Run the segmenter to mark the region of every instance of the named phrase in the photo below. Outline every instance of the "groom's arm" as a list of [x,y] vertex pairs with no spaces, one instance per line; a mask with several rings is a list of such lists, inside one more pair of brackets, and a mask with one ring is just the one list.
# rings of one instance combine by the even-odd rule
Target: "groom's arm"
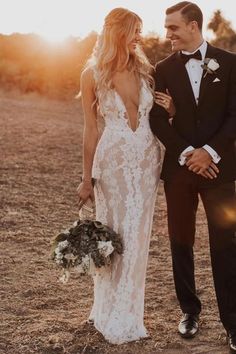
[[217,152],[221,156],[225,151],[228,147],[230,145],[235,141],[236,137],[236,55],[231,53],[232,57],[232,65],[231,70],[229,87],[228,96],[227,113],[225,121],[221,128],[217,133],[211,140],[206,143]]
[[[190,145],[187,141],[180,136],[169,122],[169,115],[165,109],[154,102],[154,104],[150,113],[150,126],[152,131],[164,145],[168,154],[174,155],[177,161],[182,152]],[[160,91],[166,93],[167,86],[165,83],[164,76],[162,72],[161,64],[156,65],[156,70],[154,78],[155,80],[155,91]]]
[[[212,148],[221,158],[226,152],[228,147],[232,145],[236,138],[236,54],[230,54],[232,61],[227,63],[231,69],[230,77],[229,82],[229,87],[227,93],[227,106],[226,115],[224,121],[222,125],[218,131],[206,144]],[[204,162],[207,158],[204,149],[196,149],[192,154],[188,155],[188,160],[187,165],[189,169],[195,172],[203,168]],[[209,161],[209,154],[208,159]]]

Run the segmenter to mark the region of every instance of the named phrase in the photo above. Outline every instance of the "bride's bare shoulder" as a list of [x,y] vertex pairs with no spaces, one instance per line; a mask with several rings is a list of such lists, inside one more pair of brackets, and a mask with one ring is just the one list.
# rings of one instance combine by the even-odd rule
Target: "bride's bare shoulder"
[[88,87],[95,87],[94,71],[92,67],[88,67],[84,69],[81,74],[81,85]]

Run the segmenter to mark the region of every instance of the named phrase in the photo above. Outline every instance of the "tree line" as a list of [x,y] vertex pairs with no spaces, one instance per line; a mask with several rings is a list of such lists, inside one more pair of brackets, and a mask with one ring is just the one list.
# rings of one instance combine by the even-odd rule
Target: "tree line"
[[[8,90],[17,89],[23,93],[34,92],[53,98],[65,99],[74,98],[79,91],[80,85],[80,78],[81,72],[87,60],[91,54],[97,38],[97,32],[91,32],[85,39],[79,39],[72,37],[68,38],[65,42],[54,46],[48,43],[39,36],[34,34],[22,35],[24,34],[0,35],[0,85],[2,90]],[[214,38],[211,42],[212,44],[230,51],[236,52],[236,34],[232,27],[230,22],[223,17],[220,10],[216,10],[208,24],[208,29],[212,30],[214,34]],[[170,54],[171,50],[169,41],[162,40],[156,33],[150,33],[142,39],[142,45],[147,56],[153,65]]]

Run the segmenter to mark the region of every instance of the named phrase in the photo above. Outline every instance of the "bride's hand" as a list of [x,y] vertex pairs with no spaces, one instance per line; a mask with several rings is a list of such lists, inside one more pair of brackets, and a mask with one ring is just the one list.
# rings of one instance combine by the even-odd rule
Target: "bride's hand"
[[165,93],[159,91],[155,91],[155,102],[159,105],[161,106],[168,112],[169,116],[169,117],[173,117],[175,115],[176,111],[172,98],[169,93],[168,88]]
[[94,192],[93,188],[92,181],[88,180],[83,180],[80,184],[77,189],[79,200],[79,210],[85,202],[90,198],[93,202],[94,198]]

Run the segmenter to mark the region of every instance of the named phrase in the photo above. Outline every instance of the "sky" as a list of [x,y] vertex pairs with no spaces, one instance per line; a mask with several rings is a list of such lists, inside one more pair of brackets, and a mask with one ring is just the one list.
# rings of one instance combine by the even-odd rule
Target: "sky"
[[[92,31],[100,32],[102,28],[104,18],[110,10],[116,7],[125,7],[137,13],[143,20],[143,35],[154,31],[163,38],[165,37],[164,22],[166,8],[178,2],[178,0],[94,0],[0,0],[0,33],[5,34],[10,34],[15,32],[24,33],[38,33],[47,39],[55,42],[62,40],[68,36],[73,36],[82,38]],[[220,9],[224,17],[231,22],[234,29],[236,28],[236,4],[235,0],[195,0],[194,2],[199,5],[204,14],[204,34],[206,39],[212,39],[212,33],[206,30],[206,26],[213,14],[215,10]]]

